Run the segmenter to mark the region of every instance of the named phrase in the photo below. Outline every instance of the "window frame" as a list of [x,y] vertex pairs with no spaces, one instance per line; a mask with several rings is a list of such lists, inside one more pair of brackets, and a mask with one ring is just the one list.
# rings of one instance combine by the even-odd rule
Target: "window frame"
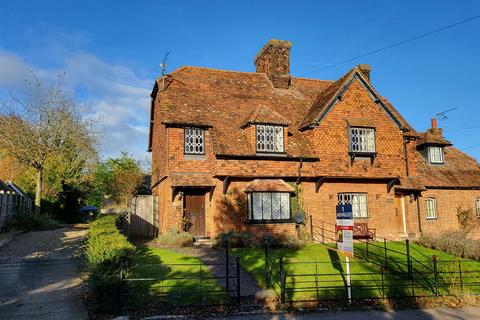
[[[437,215],[437,203],[436,198],[432,197],[427,197],[425,200],[425,215],[427,220],[436,220],[438,216]],[[431,208],[430,209],[428,203],[431,202],[433,203],[433,207]],[[429,216],[429,211],[432,212],[433,212],[433,216]]]
[[[349,195],[350,197],[355,196],[361,195],[365,197],[365,208],[364,213],[365,211],[365,216],[355,216],[355,212],[353,212],[353,215],[354,220],[357,219],[367,219],[369,218],[368,201],[368,193],[366,192],[341,192],[337,193],[337,204],[340,204],[340,195],[344,196]],[[352,204],[352,212],[354,209],[354,207],[352,201],[353,197],[352,199],[351,197],[350,204]],[[346,203],[341,203],[344,204]]]
[[[445,147],[432,145],[427,147],[427,158],[430,164],[443,164],[444,162],[444,148]],[[439,161],[437,160],[434,161],[432,157],[432,152],[430,151],[434,149],[438,149],[441,151],[437,154],[439,155],[441,159]]]
[[[289,223],[293,222],[292,214],[292,210],[291,206],[292,196],[290,192],[258,191],[253,192],[247,192],[247,219],[244,223],[251,224],[268,224]],[[270,194],[270,197],[272,197],[272,194],[288,194],[288,218],[273,219],[273,218],[268,219],[264,219],[263,202],[263,194]],[[253,194],[257,194],[255,193],[262,194],[262,219],[254,219],[253,202]],[[273,217],[272,205],[270,208],[270,217]],[[282,207],[280,205],[280,218],[282,211],[281,209]]]
[[[349,143],[348,147],[349,151],[349,154],[362,155],[374,155],[377,153],[376,142],[376,128],[372,127],[353,126],[349,126],[348,129],[348,138]],[[352,130],[356,130],[354,129],[366,130],[370,130],[373,134],[373,151],[365,151],[353,150],[353,143],[352,138],[353,140],[353,135]]]
[[[284,154],[286,153],[285,148],[285,130],[284,126],[278,125],[261,123],[257,123],[256,125],[255,123],[255,147],[256,153],[263,154]],[[267,127],[271,127],[275,130],[278,127],[281,131],[282,143],[282,149],[281,151],[277,151],[259,150],[258,145],[258,127],[260,126]]]
[[[184,134],[184,146],[183,151],[184,149],[184,155],[205,155],[205,128],[192,126],[188,126],[183,128]],[[202,152],[187,152],[187,130],[189,129],[200,130],[202,134]]]

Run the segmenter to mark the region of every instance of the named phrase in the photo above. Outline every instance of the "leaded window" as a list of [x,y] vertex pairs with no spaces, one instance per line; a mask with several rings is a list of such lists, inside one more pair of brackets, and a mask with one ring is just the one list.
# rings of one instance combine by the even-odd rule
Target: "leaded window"
[[341,205],[352,204],[353,218],[368,218],[368,210],[367,193],[338,193],[338,204]]
[[357,153],[375,153],[375,129],[371,128],[355,127],[350,127],[350,151]]
[[204,154],[204,129],[195,127],[186,127],[184,130],[184,150],[185,154]]
[[267,125],[256,125],[256,139],[257,151],[262,152],[266,152],[277,153],[284,152],[284,138],[283,127],[279,126]]
[[429,219],[434,219],[437,217],[436,212],[436,199],[434,198],[427,198],[425,199],[426,209],[426,218]]
[[442,163],[444,162],[443,151],[443,147],[437,146],[431,146],[429,147],[428,148],[428,158],[430,163]]
[[248,193],[248,211],[250,220],[288,220],[291,218],[290,203],[290,193],[278,192],[254,192],[252,193]]

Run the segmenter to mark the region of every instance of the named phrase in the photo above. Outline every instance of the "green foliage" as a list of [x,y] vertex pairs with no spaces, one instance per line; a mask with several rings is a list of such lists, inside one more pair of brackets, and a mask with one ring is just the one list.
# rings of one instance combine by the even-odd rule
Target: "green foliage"
[[29,232],[27,231],[32,231],[49,230],[57,228],[59,225],[58,221],[52,219],[49,215],[45,214],[32,214],[23,213],[14,215],[8,223],[6,227],[9,230],[15,230]]
[[158,244],[166,246],[183,247],[193,246],[193,238],[191,234],[187,232],[181,231],[183,232],[178,232],[172,229],[166,232],[158,237],[156,241],[157,241]]
[[252,233],[245,231],[230,231],[218,234],[215,240],[215,247],[222,247],[225,245],[225,241],[229,240],[230,247],[235,248],[247,248],[262,247],[265,245],[265,241],[267,241],[269,247],[274,248],[280,248],[299,249],[303,247],[304,243],[300,240],[290,235],[284,235],[286,234],[278,235],[266,235],[258,236]]
[[100,207],[103,195],[108,195],[113,200],[119,203],[126,203],[141,185],[144,175],[141,165],[142,164],[126,153],[122,153],[120,157],[116,158],[111,158],[98,164],[93,175],[93,189],[88,202],[93,205]]
[[447,232],[436,235],[423,235],[417,242],[418,244],[434,249],[446,252],[450,254],[470,259],[480,260],[480,240],[474,240],[468,238],[465,232],[461,231]]
[[118,306],[118,295],[120,283],[119,279],[121,260],[127,264],[131,259],[135,250],[134,246],[129,242],[125,236],[120,233],[116,225],[118,217],[113,215],[100,216],[97,220],[91,222],[86,245],[86,256],[90,275],[89,280],[89,286],[90,292],[89,299],[90,305],[95,312],[114,312]]
[[229,240],[230,247],[234,248],[239,247],[247,248],[256,247],[258,242],[255,235],[249,232],[245,231],[230,231],[218,234],[215,240],[215,247],[223,247],[226,241]]
[[468,232],[472,230],[476,225],[476,216],[471,208],[466,209],[458,208],[457,211],[457,217],[462,230],[465,232]]

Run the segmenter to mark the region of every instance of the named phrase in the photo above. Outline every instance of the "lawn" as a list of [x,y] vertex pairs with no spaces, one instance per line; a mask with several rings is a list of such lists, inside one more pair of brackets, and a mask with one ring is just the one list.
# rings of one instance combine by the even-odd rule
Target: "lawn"
[[[413,281],[406,275],[407,269],[406,258],[401,254],[404,243],[387,243],[387,248],[399,252],[387,251],[389,259],[389,269],[382,271],[379,265],[384,262],[384,252],[383,243],[377,243],[378,247],[369,245],[369,251],[370,263],[358,258],[350,258],[350,267],[353,298],[374,298],[384,296],[406,296],[424,294],[432,294],[434,280],[432,271],[428,277],[424,271],[434,267],[427,259],[436,254],[440,261],[445,260],[460,259],[448,254],[416,245],[411,245],[410,250],[414,265],[419,271],[413,274]],[[347,298],[345,287],[345,258],[322,244],[308,244],[300,250],[286,249],[270,249],[269,255],[278,267],[278,257],[284,257],[284,274],[286,274],[286,300],[300,300],[342,298]],[[234,255],[239,256],[243,268],[252,275],[261,287],[266,287],[265,280],[265,267],[264,250],[259,248],[238,248],[233,250]],[[464,270],[464,279],[468,279],[467,269],[477,271],[476,278],[470,277],[469,282],[479,281],[480,262],[461,259]],[[272,284],[276,292],[280,294],[280,286],[277,268],[273,273]],[[439,262],[439,271],[451,271],[453,267],[458,267],[458,261],[454,264]],[[453,274],[441,274],[439,281],[440,286],[444,282],[458,281]],[[360,249],[366,244],[355,244],[357,253],[365,253]],[[424,262],[416,267],[417,259]],[[474,291],[479,292],[480,287],[476,286]],[[449,288],[441,288],[440,294]]]
[[[129,270],[127,277],[127,305],[131,308],[136,308],[154,301],[160,302],[163,307],[168,310],[169,306],[176,305],[188,305],[208,303],[219,303],[227,301],[229,297],[224,290],[212,276],[208,268],[203,264],[201,260],[195,257],[189,256],[166,249],[160,248],[154,248],[140,247],[135,253],[132,266]],[[136,281],[132,279],[149,279],[148,280]]]

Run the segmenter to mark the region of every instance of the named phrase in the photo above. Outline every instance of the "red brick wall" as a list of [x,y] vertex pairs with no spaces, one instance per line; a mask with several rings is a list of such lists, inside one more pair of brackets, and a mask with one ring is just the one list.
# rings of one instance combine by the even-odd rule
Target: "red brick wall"
[[[475,202],[478,197],[480,197],[480,190],[453,190],[431,189],[422,193],[422,197],[420,199],[420,206],[422,230],[426,233],[432,233],[450,230],[459,230],[460,226],[457,218],[458,208],[466,209],[471,208],[475,214]],[[437,218],[431,220],[426,218],[425,198],[432,197],[436,199],[436,212]]]
[[[317,172],[323,175],[337,175],[369,177],[376,176],[402,176],[406,175],[403,142],[403,134],[395,123],[389,117],[379,104],[376,104],[359,80],[355,80],[343,95],[341,101],[337,101],[333,107],[320,123],[307,137],[320,159],[317,168]],[[351,160],[348,154],[349,144],[348,126],[347,121],[353,119],[367,119],[374,124],[376,131],[376,149],[377,155],[372,166],[369,160],[357,160],[351,166]]]

